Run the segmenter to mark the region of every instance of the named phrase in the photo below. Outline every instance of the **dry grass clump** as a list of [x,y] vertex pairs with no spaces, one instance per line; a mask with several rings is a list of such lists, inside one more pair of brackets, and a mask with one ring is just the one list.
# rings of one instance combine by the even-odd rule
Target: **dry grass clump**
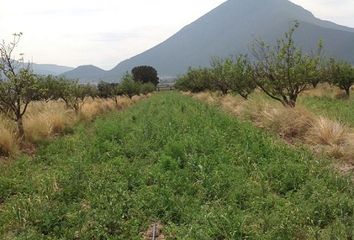
[[236,115],[240,115],[243,110],[243,108],[245,104],[245,100],[239,97],[228,95],[224,96],[222,96],[218,99],[220,104],[224,110]]
[[212,93],[208,92],[200,92],[202,93],[198,93],[194,94],[194,98],[195,98],[202,101],[207,103],[209,104],[213,104],[217,102],[217,98],[215,96],[214,97]]
[[345,161],[346,161],[352,164],[353,168],[354,166],[354,131],[352,132],[347,134],[347,137],[345,143],[346,143],[343,150],[345,153],[343,157]]
[[111,99],[93,99],[95,100],[90,99],[92,100],[87,100],[82,106],[80,109],[79,114],[79,120],[82,121],[90,121],[94,119],[96,117],[106,112],[111,111],[115,108],[115,104],[113,100]]
[[78,122],[73,111],[66,109],[64,103],[60,102],[52,102],[46,103],[39,102],[34,104],[30,106],[28,111],[24,118],[24,123],[25,137],[27,141],[34,142],[47,139],[54,135],[60,134],[71,127]]
[[259,112],[254,114],[257,115],[252,119],[257,119],[257,124],[261,127],[272,130],[288,140],[295,138],[303,139],[303,138],[306,133],[311,127],[313,122],[314,116],[309,112],[303,109],[295,109],[280,107],[274,107],[266,104],[264,108]]
[[133,104],[133,101],[128,97],[118,97],[116,105],[117,109],[123,109]]
[[15,154],[18,150],[17,144],[16,133],[14,127],[10,125],[10,123],[0,117],[0,156],[9,156]]
[[344,144],[347,138],[348,130],[344,125],[336,121],[331,120],[327,118],[320,116],[315,119],[310,130],[308,132],[306,137],[308,142],[313,144],[328,145],[332,146]]

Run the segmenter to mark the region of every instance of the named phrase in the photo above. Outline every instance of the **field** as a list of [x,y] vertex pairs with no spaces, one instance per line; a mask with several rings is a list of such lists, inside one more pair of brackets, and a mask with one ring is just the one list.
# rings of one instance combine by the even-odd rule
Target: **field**
[[162,231],[158,239],[354,239],[354,186],[351,179],[335,172],[332,168],[330,159],[315,156],[305,147],[294,147],[286,143],[276,135],[254,127],[251,123],[241,121],[218,108],[177,93],[159,93],[139,102],[124,111],[108,113],[91,122],[84,122],[74,127],[73,133],[49,142],[41,144],[34,157],[23,156],[14,161],[2,161],[0,167],[0,239],[143,239],[152,224],[157,222]]

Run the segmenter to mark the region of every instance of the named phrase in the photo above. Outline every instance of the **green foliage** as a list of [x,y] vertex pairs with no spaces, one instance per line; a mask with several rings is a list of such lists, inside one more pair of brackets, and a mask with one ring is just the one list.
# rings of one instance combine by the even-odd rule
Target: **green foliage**
[[[284,106],[294,107],[296,103],[299,94],[308,88],[308,85],[312,83],[318,74],[319,58],[304,53],[300,48],[295,45],[294,38],[294,34],[299,25],[297,21],[286,34],[284,34],[283,38],[279,39],[275,45],[271,46],[262,40],[256,40],[254,44],[253,43],[252,53],[256,60],[254,67],[256,78],[256,84],[270,97],[281,102]],[[318,53],[321,53],[322,44],[320,41]]]
[[351,87],[354,83],[354,67],[349,63],[342,61],[338,61],[334,59],[330,59],[329,68],[328,66],[330,78],[330,83],[337,86],[341,89],[345,91],[347,95],[349,99]]
[[119,87],[121,92],[125,95],[131,98],[135,95],[139,95],[140,93],[140,87],[141,83],[134,81],[132,74],[126,73],[123,77]]
[[33,74],[29,64],[26,66],[22,57],[20,59],[16,59],[13,55],[23,33],[14,34],[14,40],[8,44],[3,41],[0,45],[0,112],[17,123],[18,131],[20,139],[24,137],[24,132],[22,120],[23,116],[26,112],[28,106],[31,101],[38,99],[41,94],[40,91],[37,77]]
[[200,92],[213,89],[213,75],[210,69],[206,68],[200,68],[192,69],[194,68],[189,68],[186,74],[185,74],[178,79],[175,86],[176,88],[183,91]]
[[155,87],[156,88],[154,84],[150,83],[143,83],[145,84],[141,84],[140,89],[140,93],[145,94],[147,94],[155,91]]
[[13,162],[0,165],[0,198],[1,204],[0,239],[141,239],[151,223],[160,221],[164,227],[163,232],[166,238],[181,239],[351,239],[354,233],[354,190],[352,181],[334,172],[324,160],[314,158],[308,151],[295,149],[247,123],[241,122],[215,108],[175,93],[155,95],[125,111],[106,116],[89,125],[78,127],[73,135],[61,138],[40,148],[34,159],[23,158]]
[[155,85],[156,86],[159,82],[158,74],[157,73],[156,69],[150,66],[136,66],[138,67],[134,67],[131,72],[133,76],[134,81],[136,81],[144,84],[145,83],[151,83]]
[[42,90],[42,94],[41,99],[44,100],[63,100],[65,103],[67,108],[72,108],[77,114],[84,103],[86,97],[90,97],[95,98],[99,94],[98,90],[95,86],[88,84],[79,84],[79,82],[74,80],[66,79],[65,77],[41,76],[39,82]]
[[118,89],[119,84],[117,83],[109,83],[101,81],[99,83],[97,87],[98,91],[98,96],[102,98],[111,98],[116,96],[120,94],[119,87]]
[[249,94],[253,92],[256,87],[254,80],[254,73],[251,65],[247,57],[243,55],[239,55],[234,59],[230,57],[223,60],[222,59],[214,58],[212,64],[212,68],[211,70],[213,74],[213,84],[215,85],[214,89],[221,91],[224,95],[231,91],[238,94],[247,100]]

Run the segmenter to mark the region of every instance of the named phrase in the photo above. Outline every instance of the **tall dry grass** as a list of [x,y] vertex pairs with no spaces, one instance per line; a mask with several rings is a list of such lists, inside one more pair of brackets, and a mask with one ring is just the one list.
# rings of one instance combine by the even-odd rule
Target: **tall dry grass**
[[[102,99],[98,98],[94,99],[89,98],[85,100],[77,115],[73,110],[66,108],[65,103],[61,101],[39,102],[34,102],[29,105],[23,120],[25,135],[25,140],[30,143],[34,143],[52,138],[54,136],[61,135],[72,130],[75,125],[79,122],[91,121],[98,116],[111,111],[117,110],[121,110],[146,97],[147,96],[135,96],[131,99],[127,97],[117,97],[117,99]],[[0,156],[9,156],[15,154],[19,149],[19,142],[17,139],[16,125],[0,115]]]
[[14,126],[9,122],[5,119],[0,116],[0,156],[8,156],[13,154],[17,152],[18,150],[17,140],[16,136],[16,132]]
[[[348,127],[341,122],[332,120],[323,116],[316,115],[303,107],[287,108],[276,102],[268,100],[259,95],[253,96],[250,100],[246,101],[237,96],[220,96],[214,93],[205,92],[196,94],[184,93],[186,95],[190,95],[197,99],[205,102],[220,105],[226,111],[244,120],[250,121],[258,127],[266,129],[276,133],[290,143],[301,143],[307,145],[316,152],[324,153],[336,158],[345,160],[347,162],[354,164],[354,129]],[[314,90],[325,93],[325,87],[320,90]]]

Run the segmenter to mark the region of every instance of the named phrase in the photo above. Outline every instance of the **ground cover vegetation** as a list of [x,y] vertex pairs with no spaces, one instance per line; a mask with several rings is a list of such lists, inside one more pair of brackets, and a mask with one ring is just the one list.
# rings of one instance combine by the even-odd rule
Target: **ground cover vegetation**
[[16,161],[1,163],[0,190],[1,194],[0,221],[0,239],[142,239],[151,224],[159,222],[164,239],[352,239],[354,234],[354,191],[352,181],[332,170],[327,160],[315,158],[307,149],[296,149],[286,144],[273,135],[256,128],[247,122],[242,122],[215,107],[176,93],[161,93],[140,102],[122,112],[113,112],[97,119],[88,125],[76,126],[73,134],[42,145],[34,159],[24,156]]

